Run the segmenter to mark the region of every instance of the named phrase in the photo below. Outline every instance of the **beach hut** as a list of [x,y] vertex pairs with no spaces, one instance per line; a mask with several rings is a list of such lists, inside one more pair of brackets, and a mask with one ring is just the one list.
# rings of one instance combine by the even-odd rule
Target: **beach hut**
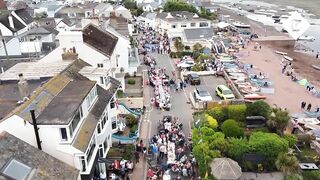
[[234,180],[239,179],[242,174],[241,168],[238,164],[238,163],[233,160],[229,158],[215,158],[210,165],[211,169],[211,172],[214,177],[219,180]]

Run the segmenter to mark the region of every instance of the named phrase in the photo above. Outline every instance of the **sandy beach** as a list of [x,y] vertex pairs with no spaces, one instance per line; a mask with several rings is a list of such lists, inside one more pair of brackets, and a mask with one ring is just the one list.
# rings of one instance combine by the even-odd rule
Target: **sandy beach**
[[[308,54],[294,51],[277,47],[272,47],[269,45],[262,45],[262,50],[254,50],[254,44],[252,41],[249,46],[241,50],[241,52],[244,56],[239,60],[254,65],[254,71],[268,74],[269,78],[273,82],[275,90],[275,94],[267,95],[267,101],[271,104],[275,104],[279,107],[286,108],[292,113],[301,113],[300,105],[302,101],[304,101],[313,105],[312,109],[320,105],[320,99],[313,96],[304,87],[293,81],[289,77],[284,75],[281,71],[282,67],[281,62],[282,57],[273,52],[277,50],[285,52],[294,59],[292,67],[294,68],[298,78],[306,78],[313,84],[319,88],[320,86],[320,72],[311,67],[312,64],[316,64],[320,65],[320,59],[316,60],[315,56],[312,56]],[[276,31],[272,26],[265,26],[262,24],[249,19],[243,16],[240,16],[228,9],[222,8],[221,13],[230,15],[234,20],[243,22],[251,25],[252,32],[257,34],[260,36],[287,36],[286,34]]]

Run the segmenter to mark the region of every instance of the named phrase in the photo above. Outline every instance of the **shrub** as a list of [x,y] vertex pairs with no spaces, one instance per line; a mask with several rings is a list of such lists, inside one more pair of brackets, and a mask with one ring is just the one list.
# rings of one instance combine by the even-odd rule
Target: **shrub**
[[242,104],[244,105],[230,105],[227,107],[228,113],[228,118],[230,119],[234,119],[239,122],[245,122],[246,116],[246,105]]
[[123,158],[127,160],[132,160],[133,158],[133,153],[135,148],[134,145],[127,145],[125,148],[125,150],[123,154]]
[[137,82],[133,79],[128,79],[127,83],[130,85],[133,85]]
[[213,118],[213,117],[207,114],[205,114],[206,119],[209,127],[213,129],[217,128],[218,124],[217,120]]
[[126,125],[130,127],[132,127],[138,123],[138,120],[134,115],[130,114],[126,114],[125,117],[126,121]]
[[250,151],[250,149],[248,141],[246,138],[229,138],[229,143],[228,156],[232,158],[233,159],[242,161],[242,159],[244,154]]
[[265,102],[261,100],[257,101],[254,102],[254,103],[247,105],[247,116],[262,116],[266,118],[268,118],[270,114],[271,109],[269,105]]
[[220,123],[222,123],[226,118],[227,120],[227,113],[226,108],[219,107],[215,107],[211,109],[207,112],[207,113],[214,118]]
[[185,50],[190,50],[192,48],[189,46],[185,46],[185,48],[184,46]]
[[229,119],[227,120],[221,125],[221,129],[224,134],[228,137],[243,137],[244,135],[243,129],[239,127],[238,123],[234,120],[233,119]]
[[285,176],[284,180],[303,180],[303,177],[301,175],[297,174],[291,174],[293,175],[289,175]]
[[195,64],[193,64],[195,65],[191,67],[191,70],[196,72],[204,70],[203,69],[203,68],[201,64],[199,63]]
[[192,56],[193,54],[193,52],[185,51],[184,50],[181,54],[181,57],[186,56]]
[[117,93],[117,97],[119,98],[123,98],[124,96],[124,92],[122,90],[118,90]]
[[285,139],[281,138],[276,134],[272,133],[255,132],[253,133],[252,133],[249,139],[249,146],[258,154],[263,155],[266,159],[267,166],[271,168],[271,169],[275,167],[275,162],[277,158],[280,153],[286,153],[288,150],[288,143]]
[[310,171],[302,171],[302,175],[304,180],[319,180],[320,178],[320,170],[312,170]]
[[294,135],[290,134],[286,134],[282,137],[286,140],[287,140],[290,148],[293,148],[294,146],[297,142],[297,137]]
[[289,155],[286,153],[280,153],[278,156],[276,161],[275,164],[278,170],[282,171],[285,174],[283,175],[295,174],[293,173],[298,173],[299,169],[299,162],[297,158],[293,155]]
[[130,133],[135,133],[137,131],[138,127],[137,125],[133,125],[130,129]]

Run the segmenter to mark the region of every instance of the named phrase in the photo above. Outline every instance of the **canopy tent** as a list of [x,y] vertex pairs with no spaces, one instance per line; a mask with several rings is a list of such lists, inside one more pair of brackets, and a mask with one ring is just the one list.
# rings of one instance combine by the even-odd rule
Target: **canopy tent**
[[309,81],[308,83],[307,79],[301,79],[303,80],[299,80],[298,83],[303,86],[305,86],[309,85]]
[[217,25],[218,28],[222,29],[227,27],[231,25],[230,24],[222,21],[221,23],[220,21]]
[[211,164],[210,163],[211,168],[211,172],[214,177],[219,180],[223,180],[228,179],[228,180],[239,179],[242,174],[241,168],[238,164],[238,163],[233,160],[229,158],[215,158]]

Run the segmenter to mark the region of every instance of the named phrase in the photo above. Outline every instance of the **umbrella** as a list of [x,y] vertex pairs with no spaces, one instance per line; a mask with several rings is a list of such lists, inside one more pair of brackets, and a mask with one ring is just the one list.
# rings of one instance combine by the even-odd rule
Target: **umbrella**
[[211,164],[210,163],[211,168],[211,172],[214,177],[219,180],[223,180],[227,179],[230,180],[235,179],[235,180],[239,178],[242,174],[241,168],[238,164],[238,163],[233,160],[229,158],[215,158]]
[[307,80],[305,79],[301,79],[303,80],[298,81],[299,84],[303,86],[307,86],[309,84]]
[[220,22],[217,24],[218,28],[224,29],[223,28],[229,27],[227,26],[231,25],[225,22]]

